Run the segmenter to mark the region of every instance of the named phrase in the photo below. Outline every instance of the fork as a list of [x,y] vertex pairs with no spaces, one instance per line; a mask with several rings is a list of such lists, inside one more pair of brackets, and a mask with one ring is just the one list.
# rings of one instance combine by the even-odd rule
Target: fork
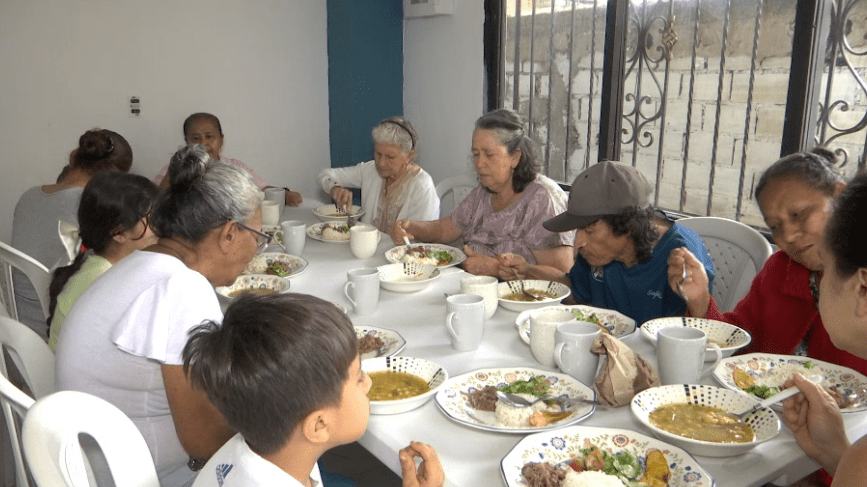
[[[731,413],[742,422],[749,415],[761,409],[782,401],[800,392],[797,387],[792,386],[765,399],[746,410],[740,413]],[[819,375],[814,375],[807,378],[812,382],[817,383],[822,381],[823,377]]]

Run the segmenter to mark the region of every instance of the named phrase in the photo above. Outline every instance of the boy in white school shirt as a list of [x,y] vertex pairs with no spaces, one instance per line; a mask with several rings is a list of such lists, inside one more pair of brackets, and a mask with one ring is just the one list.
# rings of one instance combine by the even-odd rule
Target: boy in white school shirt
[[[185,370],[194,386],[203,390],[237,433],[205,464],[192,487],[318,486],[322,484],[316,462],[323,453],[333,447],[355,441],[365,432],[369,415],[368,393],[371,383],[370,377],[361,369],[355,332],[348,318],[331,303],[304,294],[278,294],[263,296],[246,294],[234,300],[227,310],[222,325],[207,322],[194,329],[183,353]],[[422,443],[414,442],[399,453],[404,487],[442,487],[444,474],[435,449]],[[416,469],[415,456],[423,460]]]

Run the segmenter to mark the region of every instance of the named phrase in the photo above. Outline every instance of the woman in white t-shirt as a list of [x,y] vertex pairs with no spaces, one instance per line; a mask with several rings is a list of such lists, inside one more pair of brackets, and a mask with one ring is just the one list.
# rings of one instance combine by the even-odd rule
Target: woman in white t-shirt
[[222,321],[222,313],[212,286],[230,285],[269,237],[261,232],[260,193],[247,173],[228,164],[210,164],[206,148],[196,145],[180,149],[173,158],[168,173],[170,188],[159,195],[150,221],[159,239],[155,245],[131,254],[107,271],[83,293],[67,317],[60,335],[56,358],[57,381],[59,390],[78,390],[101,397],[120,408],[136,424],[148,444],[163,487],[191,485],[199,460],[206,460],[234,434],[220,414],[201,391],[192,388],[182,369],[182,352],[190,329],[206,320]]

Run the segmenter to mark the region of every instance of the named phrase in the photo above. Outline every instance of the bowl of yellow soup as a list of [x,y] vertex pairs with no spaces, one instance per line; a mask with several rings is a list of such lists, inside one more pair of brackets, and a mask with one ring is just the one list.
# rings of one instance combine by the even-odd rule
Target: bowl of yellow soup
[[287,292],[290,287],[290,280],[273,275],[259,274],[248,274],[239,276],[232,285],[215,287],[215,291],[221,300],[230,301],[236,297],[243,293],[266,294],[271,294]]
[[557,282],[542,280],[513,280],[498,284],[498,291],[499,305],[507,310],[521,312],[526,310],[555,305],[571,294],[571,289],[567,285]]
[[399,356],[370,358],[362,361],[362,369],[370,375],[373,384],[368,394],[371,414],[396,414],[418,408],[428,401],[442,386],[448,378],[448,374],[445,369],[433,362],[424,359]]
[[742,423],[730,413],[740,413],[754,406],[758,401],[745,394],[714,386],[687,384],[676,384],[649,388],[635,395],[631,402],[631,409],[634,416],[652,431],[657,438],[697,455],[713,457],[726,457],[739,455],[776,436],[780,430],[780,421],[775,412],[769,408],[762,408],[746,417]]

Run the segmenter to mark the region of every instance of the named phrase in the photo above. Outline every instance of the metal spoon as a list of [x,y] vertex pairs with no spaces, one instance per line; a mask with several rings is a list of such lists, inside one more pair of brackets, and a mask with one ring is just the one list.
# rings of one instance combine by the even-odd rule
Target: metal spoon
[[578,403],[604,407],[608,406],[598,401],[584,398],[570,397],[565,399],[554,397],[545,397],[530,401],[516,394],[497,391],[496,396],[501,400],[510,405],[519,408],[529,407],[541,401],[557,402],[562,412],[566,409],[564,403]]

